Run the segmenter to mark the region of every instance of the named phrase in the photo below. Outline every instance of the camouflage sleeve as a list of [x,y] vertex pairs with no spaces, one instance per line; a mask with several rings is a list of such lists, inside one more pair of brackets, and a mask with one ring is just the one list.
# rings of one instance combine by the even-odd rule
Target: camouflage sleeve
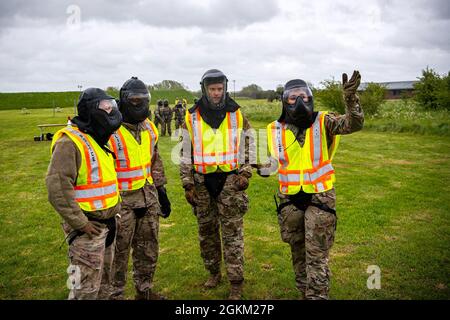
[[154,152],[152,156],[151,168],[151,172],[153,180],[155,187],[159,187],[164,185],[167,184],[167,180],[165,176],[164,168],[163,163],[159,154],[158,147],[157,143],[154,148]]
[[180,152],[180,176],[183,188],[184,188],[188,185],[194,185],[193,173],[192,168],[193,170],[192,147],[192,143],[185,123],[183,123],[180,138],[181,147]]
[[239,154],[239,163],[243,165],[239,168],[239,173],[248,178],[252,177],[252,164],[257,164],[256,153],[256,144],[255,137],[256,133],[245,116],[243,116],[243,131],[241,135],[241,144]]
[[364,114],[359,102],[359,98],[355,95],[355,99],[346,99],[346,115],[341,115],[334,113],[328,113],[325,117],[325,124],[327,131],[328,135],[338,135],[349,134],[360,130],[363,128],[364,120]]
[[89,221],[75,200],[75,196],[74,187],[81,163],[81,154],[73,142],[68,137],[64,136],[56,142],[45,180],[48,192],[48,200],[62,218],[74,229],[82,229]]

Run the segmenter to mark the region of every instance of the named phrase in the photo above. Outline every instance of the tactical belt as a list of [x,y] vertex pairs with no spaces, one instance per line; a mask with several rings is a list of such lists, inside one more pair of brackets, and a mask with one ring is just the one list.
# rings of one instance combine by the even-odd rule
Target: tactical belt
[[298,209],[302,211],[306,211],[309,206],[313,206],[323,211],[328,212],[332,214],[336,217],[335,230],[336,232],[337,222],[336,210],[331,208],[327,205],[322,203],[318,204],[311,201],[312,197],[312,194],[307,194],[303,192],[303,194],[300,193],[292,196],[288,196],[289,200],[279,205],[276,199],[276,195],[274,195],[275,205],[276,203],[277,214],[280,215],[283,208],[292,204]]
[[276,200],[276,196],[274,194],[274,197],[277,209],[277,213],[280,214],[282,209],[287,206],[292,204],[293,205],[298,209],[302,211],[306,211],[306,210],[309,206],[313,206],[318,208],[322,210],[333,214],[336,215],[336,211],[328,206],[328,205],[321,203],[320,204],[312,202],[312,194],[303,193],[299,193],[299,194],[288,196],[289,200],[279,205],[278,204]]
[[[107,236],[105,240],[105,248],[109,247],[114,241],[116,234],[116,222],[115,217],[114,217],[107,219],[99,219],[91,217],[87,217],[89,221],[95,221],[104,224],[108,228],[108,232]],[[71,245],[72,243],[78,236],[82,236],[85,232],[84,232],[80,230],[73,230],[68,236],[68,244]]]

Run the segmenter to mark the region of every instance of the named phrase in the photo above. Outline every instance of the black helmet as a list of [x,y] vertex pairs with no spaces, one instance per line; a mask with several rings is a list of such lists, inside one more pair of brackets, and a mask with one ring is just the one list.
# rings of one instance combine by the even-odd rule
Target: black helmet
[[99,88],[88,88],[80,94],[77,106],[78,115],[80,119],[87,122],[89,119],[92,110],[96,108],[101,100],[114,100],[113,96],[110,96],[103,90]]
[[163,104],[163,102],[160,98],[157,102],[158,107],[159,106],[162,106]]
[[98,144],[102,146],[108,142],[110,135],[120,127],[122,120],[122,116],[118,109],[116,100],[101,89],[97,88],[88,88],[81,93],[79,99],[77,107],[78,111],[78,115],[72,119],[72,122],[77,125],[81,131],[92,135]]
[[280,119],[293,124],[303,129],[309,128],[313,121],[314,109],[314,104],[312,91],[304,80],[298,79],[287,81],[283,89],[282,99],[283,111]]
[[[206,71],[202,77],[200,83],[203,96],[205,97],[209,105],[212,109],[219,110],[225,108],[225,100],[227,89],[227,84],[228,80],[224,73],[217,69],[211,69]],[[208,96],[208,92],[207,87],[212,84],[216,84],[219,83],[223,84],[223,94],[220,103],[213,103],[212,99]]]
[[149,116],[149,112],[150,94],[146,85],[140,80],[136,77],[132,77],[124,83],[120,90],[120,110],[123,115],[124,122],[131,123],[135,124],[145,120]]
[[167,99],[164,99],[163,104],[165,107],[169,106],[169,103]]

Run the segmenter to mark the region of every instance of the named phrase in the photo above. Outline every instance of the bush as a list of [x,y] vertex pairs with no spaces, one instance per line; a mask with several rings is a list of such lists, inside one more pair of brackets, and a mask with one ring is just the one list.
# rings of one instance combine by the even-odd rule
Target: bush
[[416,101],[426,110],[430,110],[445,109],[450,110],[450,72],[446,76],[442,77],[432,69],[427,67],[425,70],[422,70],[422,77],[419,78],[419,82],[414,85],[416,91],[415,96]]
[[325,109],[343,114],[345,113],[345,103],[343,99],[343,94],[342,87],[341,83],[333,79],[331,80],[325,80],[320,84],[325,88],[318,90],[316,95]]
[[359,94],[360,98],[360,102],[363,110],[364,110],[365,115],[374,115],[378,113],[379,108],[385,100],[384,95],[385,97],[385,87],[381,85],[374,83],[369,83],[366,88],[363,92]]

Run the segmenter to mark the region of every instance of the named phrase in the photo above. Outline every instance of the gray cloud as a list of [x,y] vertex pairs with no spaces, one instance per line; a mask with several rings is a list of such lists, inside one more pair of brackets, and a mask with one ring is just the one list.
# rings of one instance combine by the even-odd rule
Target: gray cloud
[[[333,77],[340,79],[342,72],[350,72],[354,69],[360,69],[364,81],[381,81],[414,80],[427,65],[442,73],[449,71],[450,51],[448,37],[448,19],[444,19],[433,0],[428,7],[421,2],[368,0],[364,2],[343,0],[313,2],[304,0],[267,1],[263,3],[243,0],[233,7],[227,2],[222,3],[211,1],[202,7],[193,1],[177,2],[173,1],[162,6],[179,6],[192,10],[193,14],[172,12],[171,22],[184,15],[187,20],[191,15],[195,21],[205,14],[205,21],[175,25],[154,23],[155,13],[143,9],[141,14],[153,23],[131,19],[122,5],[110,6],[101,14],[102,2],[82,5],[82,24],[77,28],[66,27],[65,3],[59,7],[59,1],[47,2],[45,6],[24,8],[26,2],[18,1],[16,7],[0,3],[3,20],[13,17],[15,22],[4,27],[0,33],[0,91],[37,91],[76,90],[78,85],[103,87],[120,85],[131,76],[136,75],[149,84],[166,79],[173,79],[185,83],[193,90],[199,89],[199,80],[204,71],[210,68],[221,68],[231,80],[236,80],[236,89],[254,82],[266,89],[272,89],[292,78],[302,78],[317,85],[322,80]],[[123,18],[112,19],[119,9],[123,11]],[[220,28],[208,24],[220,24],[226,27]],[[137,12],[136,5],[129,12]],[[224,22],[232,16],[230,23]]]
[[17,25],[20,19],[39,20],[54,24],[65,24],[68,15],[65,10],[71,5],[76,5],[80,8],[82,21],[98,20],[111,22],[138,21],[145,25],[174,28],[179,27],[197,27],[218,29],[238,27],[242,27],[260,21],[267,21],[278,13],[279,9],[274,0],[251,0],[247,1],[235,0],[222,1],[220,0],[198,1],[189,0],[183,1],[172,0],[162,1],[153,0],[124,2],[120,1],[104,0],[93,1],[87,0],[80,0],[76,1],[68,0],[59,1],[55,0],[40,1],[36,0],[27,1],[21,0],[11,2],[1,1],[0,6],[0,26]]

